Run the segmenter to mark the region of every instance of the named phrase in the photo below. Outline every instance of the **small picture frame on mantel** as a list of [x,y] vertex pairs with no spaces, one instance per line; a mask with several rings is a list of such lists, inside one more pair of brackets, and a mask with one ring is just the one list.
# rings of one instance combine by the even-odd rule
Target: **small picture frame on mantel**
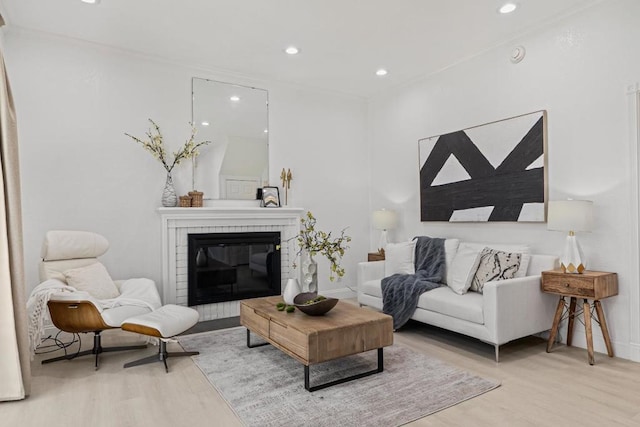
[[278,187],[272,186],[267,186],[262,188],[262,207],[269,208],[276,208],[281,206],[280,204],[279,191]]

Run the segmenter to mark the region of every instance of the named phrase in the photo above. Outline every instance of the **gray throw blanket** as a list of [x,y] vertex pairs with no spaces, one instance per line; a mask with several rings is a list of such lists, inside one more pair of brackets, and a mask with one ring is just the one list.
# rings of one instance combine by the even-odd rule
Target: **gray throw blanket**
[[417,237],[415,252],[416,274],[396,274],[382,279],[383,312],[392,316],[394,330],[400,329],[414,314],[420,295],[425,292],[442,286],[445,274],[445,263],[444,238]]

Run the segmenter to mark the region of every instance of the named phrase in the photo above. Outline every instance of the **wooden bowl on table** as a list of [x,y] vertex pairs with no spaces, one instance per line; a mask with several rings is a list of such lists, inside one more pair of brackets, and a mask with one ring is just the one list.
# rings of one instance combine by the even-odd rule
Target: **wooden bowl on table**
[[311,316],[320,316],[325,314],[335,307],[339,300],[336,298],[325,298],[317,302],[307,303],[308,301],[313,300],[318,297],[318,293],[309,292],[301,293],[294,297],[294,303],[295,307],[304,313]]

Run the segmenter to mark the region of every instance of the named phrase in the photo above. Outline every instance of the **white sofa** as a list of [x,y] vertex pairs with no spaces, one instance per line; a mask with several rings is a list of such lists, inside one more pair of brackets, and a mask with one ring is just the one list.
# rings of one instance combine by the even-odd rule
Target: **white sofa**
[[[526,254],[528,265],[522,264],[526,271],[521,271],[512,279],[486,282],[482,293],[470,291],[461,295],[453,291],[448,285],[423,293],[418,300],[418,305],[411,319],[476,338],[484,342],[494,345],[496,361],[499,361],[499,346],[513,340],[551,329],[557,298],[541,292],[540,279],[542,271],[556,269],[559,261],[556,256],[546,255]],[[381,281],[385,276],[385,261],[359,262],[357,297],[359,304],[373,307],[380,310],[383,306],[381,286]],[[486,246],[500,250],[510,250],[513,245],[460,243],[457,239],[447,239],[445,244],[447,276],[449,283],[456,273],[465,275],[469,272],[456,271],[462,264],[456,261],[456,255],[461,256],[464,246],[468,251],[469,247],[482,248]]]

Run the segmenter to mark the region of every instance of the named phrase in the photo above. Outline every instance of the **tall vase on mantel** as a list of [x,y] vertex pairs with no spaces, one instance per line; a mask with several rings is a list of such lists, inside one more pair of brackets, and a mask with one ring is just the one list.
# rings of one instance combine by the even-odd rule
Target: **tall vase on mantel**
[[308,253],[306,258],[302,265],[302,272],[303,282],[308,291],[309,292],[318,293],[317,270],[317,264],[312,255]]
[[177,196],[173,185],[171,173],[167,173],[166,181],[165,186],[163,190],[161,202],[163,207],[175,207],[177,204]]

